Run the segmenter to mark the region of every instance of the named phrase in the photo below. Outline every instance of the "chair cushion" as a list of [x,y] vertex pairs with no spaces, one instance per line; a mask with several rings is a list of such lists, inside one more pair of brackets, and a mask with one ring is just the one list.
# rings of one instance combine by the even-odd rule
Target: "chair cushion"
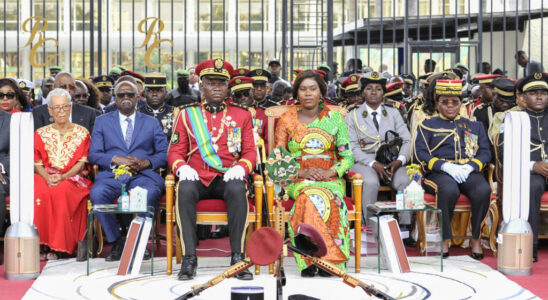
[[[459,206],[469,206],[472,204],[471,203],[468,197],[463,194],[461,194],[458,199],[456,205]],[[430,205],[434,205],[436,200],[434,195],[426,193],[424,195],[424,199],[425,203]],[[496,195],[492,194],[492,199],[496,199]],[[548,203],[548,194],[547,197],[547,205]]]
[[[295,201],[292,199],[287,200],[289,201],[282,201],[282,205],[287,213],[288,212],[292,209]],[[344,200],[347,207],[348,211],[353,211],[354,209],[354,202],[353,198],[349,197],[344,197]]]
[[[220,199],[202,199],[204,200],[199,200],[197,204],[196,209],[198,213],[226,213],[227,211],[226,204],[224,200]],[[254,200],[252,199],[248,199],[250,213],[255,211],[254,204]]]
[[541,210],[548,210],[548,192],[544,192],[541,198]]

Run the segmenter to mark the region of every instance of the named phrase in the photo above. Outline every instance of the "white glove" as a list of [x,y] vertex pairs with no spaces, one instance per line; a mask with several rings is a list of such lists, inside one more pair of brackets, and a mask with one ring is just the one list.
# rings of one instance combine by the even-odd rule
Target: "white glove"
[[451,163],[445,163],[441,166],[441,170],[448,174],[459,184],[463,182],[462,180],[462,176],[460,173],[460,168],[458,165]]
[[473,167],[467,164],[459,166],[461,170],[460,173],[462,174],[462,178],[463,178],[462,182],[465,182],[471,173],[472,171],[473,173]]
[[177,170],[176,174],[180,181],[184,180],[195,181],[199,180],[199,177],[197,171],[188,165],[183,165]]
[[241,166],[237,165],[229,169],[224,175],[223,179],[226,183],[227,182],[230,180],[243,180],[245,175],[245,171]]

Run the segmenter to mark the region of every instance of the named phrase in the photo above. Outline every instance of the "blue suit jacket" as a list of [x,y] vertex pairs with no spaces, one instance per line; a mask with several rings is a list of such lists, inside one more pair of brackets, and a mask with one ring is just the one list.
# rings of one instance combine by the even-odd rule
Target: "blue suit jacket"
[[151,162],[152,167],[141,171],[138,175],[143,175],[151,178],[154,182],[163,186],[163,178],[154,170],[166,166],[168,145],[166,138],[158,121],[154,118],[136,111],[134,132],[132,136],[132,141],[129,150],[125,143],[120,124],[120,119],[118,110],[102,115],[96,119],[94,129],[91,136],[91,143],[89,151],[89,159],[90,163],[99,165],[100,169],[96,179],[115,179],[111,169],[111,163],[114,156],[129,156],[136,157],[140,159],[147,159]]

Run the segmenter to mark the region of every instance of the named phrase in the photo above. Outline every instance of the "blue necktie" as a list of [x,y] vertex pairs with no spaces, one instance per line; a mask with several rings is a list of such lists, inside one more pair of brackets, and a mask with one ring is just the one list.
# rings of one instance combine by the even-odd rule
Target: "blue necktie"
[[130,148],[132,138],[133,130],[132,120],[130,118],[126,118],[126,122],[128,123],[125,136],[125,142],[128,149]]

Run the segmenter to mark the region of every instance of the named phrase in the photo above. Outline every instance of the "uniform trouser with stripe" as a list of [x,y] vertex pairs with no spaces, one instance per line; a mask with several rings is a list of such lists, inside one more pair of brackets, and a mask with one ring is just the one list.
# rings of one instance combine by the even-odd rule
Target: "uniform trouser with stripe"
[[241,180],[230,180],[226,183],[221,177],[217,177],[211,182],[209,186],[205,186],[201,181],[189,181],[187,180],[179,182],[176,207],[178,229],[182,244],[183,255],[189,255],[196,254],[196,247],[198,239],[196,232],[196,206],[199,200],[208,199],[223,199],[226,203],[228,218],[228,226],[231,252],[244,253],[244,234],[247,226],[248,203],[247,199],[245,182]]
[[465,195],[470,199],[471,205],[471,219],[472,235],[475,240],[480,237],[480,226],[488,211],[490,202],[491,191],[490,187],[482,173],[472,172],[464,183],[458,184],[451,176],[444,172],[430,172],[425,177],[423,184],[426,193],[432,194],[436,194],[434,187],[428,184],[428,180],[437,185],[437,207],[442,210],[443,222],[443,238],[448,239],[452,238],[451,222],[457,201],[461,193]]
[[547,183],[546,178],[541,175],[537,174],[531,174],[530,179],[530,202],[528,222],[529,222],[532,228],[533,232],[533,238],[534,244],[538,244],[539,225],[540,219],[540,211],[541,199],[543,194],[547,189]]

